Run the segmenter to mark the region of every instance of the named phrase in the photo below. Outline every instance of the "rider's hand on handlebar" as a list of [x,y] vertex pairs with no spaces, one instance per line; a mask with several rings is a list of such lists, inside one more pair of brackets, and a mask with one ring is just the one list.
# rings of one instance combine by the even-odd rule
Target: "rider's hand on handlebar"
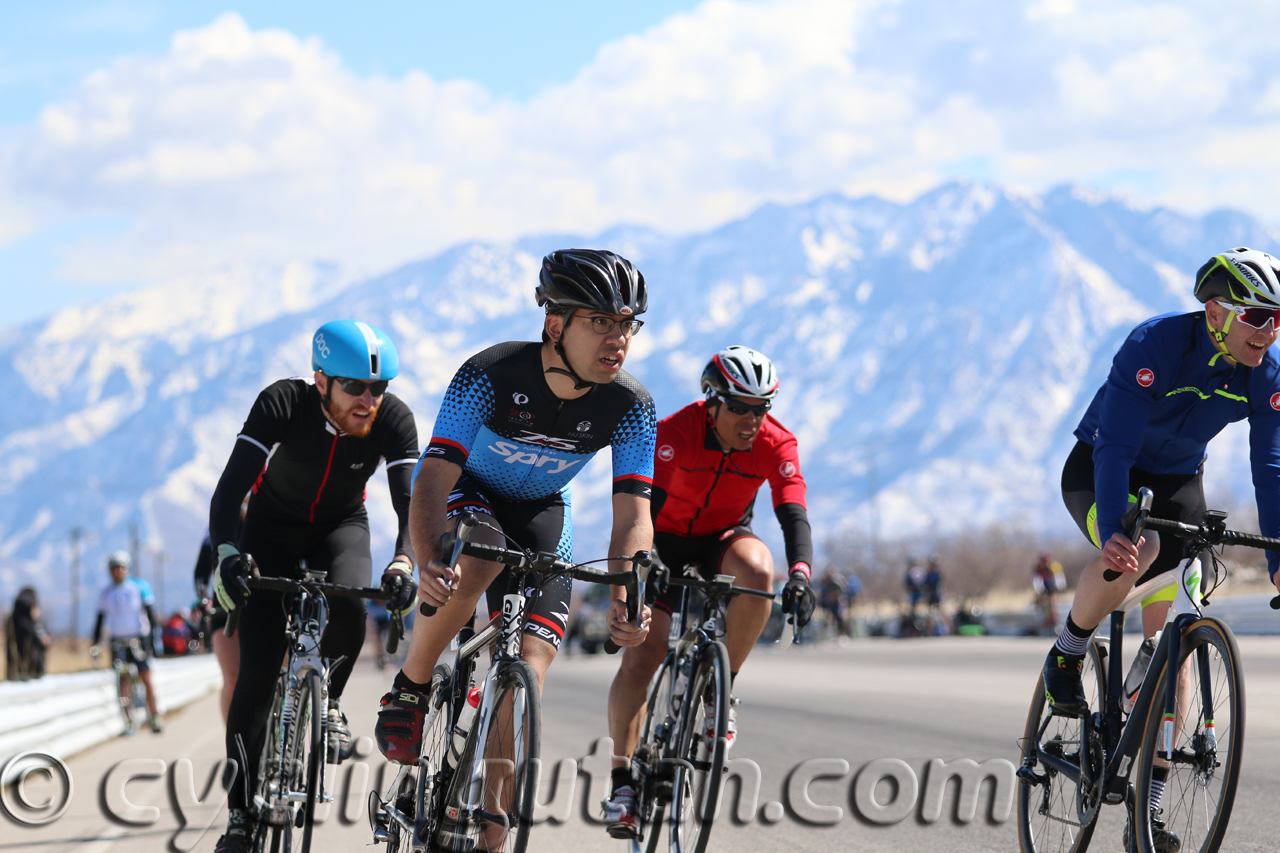
[[248,579],[252,571],[252,565],[249,556],[240,553],[233,545],[223,543],[217,547],[218,566],[214,574],[214,593],[219,602],[228,613],[247,603],[251,595]]
[[412,580],[412,565],[403,557],[397,557],[385,569],[380,582],[380,588],[391,596],[386,603],[388,612],[403,616],[411,612],[415,604],[416,588]]
[[1145,543],[1145,537],[1140,537],[1138,545],[1134,545],[1130,540],[1117,532],[1106,543],[1101,553],[1105,568],[1124,573],[1136,573],[1139,569],[1139,550]]
[[608,625],[611,637],[615,644],[621,647],[637,646],[643,643],[647,637],[649,630],[651,614],[651,610],[647,605],[641,609],[640,627],[637,627],[635,619],[629,617],[627,603],[621,599],[614,599],[610,604],[608,619]]
[[801,572],[791,572],[790,578],[783,589],[781,606],[784,615],[795,612],[796,618],[796,628],[803,628],[810,621],[816,606],[816,596],[810,585],[808,578]]
[[417,589],[417,598],[422,602],[437,609],[445,605],[456,589],[458,576],[456,571],[440,560],[431,560],[419,569],[420,580]]

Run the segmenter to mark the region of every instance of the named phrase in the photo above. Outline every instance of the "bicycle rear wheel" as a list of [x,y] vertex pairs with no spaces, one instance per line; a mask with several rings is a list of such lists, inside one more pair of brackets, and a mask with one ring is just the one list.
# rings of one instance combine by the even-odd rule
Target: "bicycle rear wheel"
[[[1244,737],[1245,710],[1244,689],[1238,646],[1230,630],[1218,619],[1206,617],[1190,625],[1180,638],[1177,712],[1172,722],[1174,759],[1169,769],[1161,806],[1164,829],[1179,835],[1182,853],[1211,853],[1218,850],[1226,833],[1238,781]],[[1167,663],[1162,669],[1147,720],[1138,761],[1136,814],[1138,846],[1141,853],[1156,853],[1150,803],[1150,784],[1163,722],[1164,692],[1170,668]]]
[[661,759],[668,757],[670,734],[676,722],[671,702],[672,673],[675,663],[674,655],[668,655],[652,682],[633,763],[640,773],[632,773],[639,788],[637,792],[637,842],[645,842],[646,853],[655,853],[661,833],[662,817],[671,798],[673,776],[671,765],[660,763]]
[[682,761],[674,767],[669,837],[671,853],[703,853],[708,843],[714,817],[717,810],[725,759],[729,701],[729,667],[727,651],[721,642],[713,642],[703,647],[691,673],[690,686],[680,713],[681,727],[674,757]]
[[[492,711],[487,719],[477,719],[470,733],[451,788],[446,815],[438,841],[442,849],[464,853],[475,850],[509,853],[522,853],[526,849],[533,816],[540,745],[541,710],[538,682],[532,667],[525,661],[504,662],[494,684]],[[455,825],[449,818],[455,805],[461,818]]]
[[[1022,740],[1022,766],[1034,771],[1038,780],[1034,785],[1023,779],[1018,786],[1018,826],[1020,850],[1024,853],[1082,853],[1087,849],[1095,828],[1099,803],[1096,797],[1086,800],[1078,783],[1041,760],[1044,753],[1081,767],[1084,724],[1082,719],[1053,716],[1047,704],[1042,677],[1037,683]],[[1091,642],[1087,651],[1081,673],[1090,712],[1101,710],[1105,694],[1107,658],[1099,643]],[[1095,766],[1100,771],[1100,757],[1095,753]],[[1102,744],[1095,744],[1099,752]]]

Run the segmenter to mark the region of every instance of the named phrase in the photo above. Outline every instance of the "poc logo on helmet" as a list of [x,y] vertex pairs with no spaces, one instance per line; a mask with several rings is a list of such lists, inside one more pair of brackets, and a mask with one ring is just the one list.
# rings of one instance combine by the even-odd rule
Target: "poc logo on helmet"
[[330,351],[322,333],[315,336],[315,345],[322,358],[328,358],[330,354]]
[[1143,368],[1138,371],[1136,375],[1136,381],[1143,387],[1148,387],[1152,385],[1155,377],[1153,371],[1147,368]]

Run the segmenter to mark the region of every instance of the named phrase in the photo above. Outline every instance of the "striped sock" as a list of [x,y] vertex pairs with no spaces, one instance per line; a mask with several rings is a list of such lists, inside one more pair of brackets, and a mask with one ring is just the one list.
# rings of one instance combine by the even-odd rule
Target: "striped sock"
[[1084,655],[1090,638],[1093,632],[1081,628],[1075,624],[1070,614],[1063,629],[1054,646],[1063,654],[1079,657]]

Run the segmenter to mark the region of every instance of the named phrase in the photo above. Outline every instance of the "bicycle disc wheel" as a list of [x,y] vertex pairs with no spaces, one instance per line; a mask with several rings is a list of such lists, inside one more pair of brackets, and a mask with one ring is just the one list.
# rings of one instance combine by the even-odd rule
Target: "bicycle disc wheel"
[[465,851],[480,850],[524,853],[532,822],[538,772],[541,715],[538,682],[531,666],[522,660],[503,664],[494,684],[492,712],[485,721],[477,718],[468,737],[451,790],[449,807],[457,806],[461,813],[470,813],[470,818],[453,825],[449,834],[453,845],[441,845],[447,850]]
[[[1020,781],[1018,787],[1018,826],[1020,850],[1024,853],[1083,853],[1087,848],[1095,828],[1099,803],[1096,799],[1083,803],[1079,784],[1039,759],[1045,752],[1080,767],[1084,720],[1051,715],[1047,704],[1042,676],[1037,682],[1021,744],[1023,767],[1035,756],[1037,761],[1031,766],[1040,781],[1036,784]],[[1082,680],[1090,712],[1101,709],[1105,690],[1107,661],[1099,643],[1093,641],[1088,647],[1082,670]],[[1099,756],[1095,753],[1094,766],[1100,768]],[[1101,744],[1094,744],[1099,752]]]
[[716,641],[703,647],[691,673],[690,686],[681,713],[681,727],[674,757],[682,761],[674,767],[669,837],[671,853],[703,853],[708,843],[715,813],[717,809],[725,760],[729,701],[729,668],[727,652],[723,644]]
[[644,842],[646,853],[655,853],[661,833],[662,817],[671,798],[673,773],[670,765],[657,763],[669,755],[669,736],[676,723],[676,716],[671,703],[672,671],[675,661],[674,656],[669,655],[656,674],[649,693],[634,762],[641,771],[636,781],[638,785],[637,815],[638,841]]
[[[1238,782],[1244,737],[1245,707],[1243,678],[1236,639],[1222,622],[1209,616],[1191,624],[1181,636],[1177,712],[1173,721],[1174,757],[1168,773],[1161,804],[1164,829],[1179,836],[1182,853],[1212,853],[1219,849],[1226,832]],[[1165,683],[1171,668],[1167,664],[1161,670],[1154,701],[1147,717],[1138,763],[1136,807],[1137,837],[1141,853],[1155,853],[1155,827],[1150,812],[1150,783],[1163,721]]]

